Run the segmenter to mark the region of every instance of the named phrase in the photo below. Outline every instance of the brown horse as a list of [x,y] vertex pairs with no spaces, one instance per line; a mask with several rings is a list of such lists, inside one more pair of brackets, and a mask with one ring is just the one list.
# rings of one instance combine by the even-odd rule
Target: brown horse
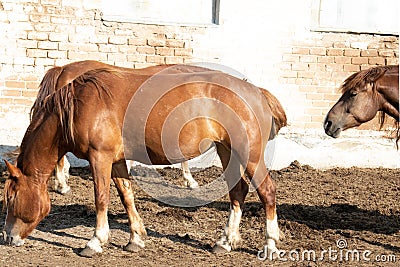
[[[87,72],[104,67],[103,63],[88,60],[86,61],[74,62],[61,67],[55,67],[49,70],[41,82],[39,88],[39,94],[31,109],[31,117],[35,114],[35,110],[41,109],[44,104],[46,97],[67,85],[75,79]],[[261,92],[266,98],[274,118],[274,131],[272,131],[268,140],[272,140],[281,128],[286,126],[287,120],[284,110],[279,100],[266,89],[260,88]],[[66,156],[64,156],[57,164],[55,168],[53,188],[57,193],[66,194],[71,190],[67,183],[69,178],[69,169],[70,165]],[[181,163],[182,173],[186,185],[190,188],[198,188],[198,183],[193,178],[190,171],[187,160]],[[14,151],[15,157],[19,154],[19,149]]]
[[[89,161],[94,183],[96,214],[96,225],[93,237],[80,255],[91,256],[102,251],[102,247],[109,239],[109,228],[107,214],[111,179],[113,179],[128,215],[131,234],[126,251],[136,251],[144,246],[141,236],[147,234],[135,206],[131,183],[128,176],[125,158],[151,164],[168,164],[172,161],[183,161],[198,156],[205,144],[210,146],[214,142],[223,166],[231,203],[231,211],[223,235],[214,248],[215,252],[230,251],[239,240],[239,226],[244,200],[250,187],[240,171],[242,165],[256,188],[266,213],[266,233],[268,250],[272,252],[277,251],[275,242],[280,238],[276,212],[275,187],[264,164],[264,153],[272,125],[272,114],[265,97],[249,83],[220,72],[192,66],[158,66],[137,70],[116,67],[96,62],[96,67],[69,81],[67,85],[47,95],[41,106],[36,109],[22,142],[16,166],[6,162],[10,175],[6,182],[3,202],[7,210],[6,220],[3,234],[9,244],[19,246],[38,224],[50,212],[50,201],[46,185],[56,164],[68,151]],[[171,80],[179,84],[155,100],[151,99],[162,85],[154,77],[158,77],[168,85]],[[173,121],[173,125],[181,126],[179,133],[164,131],[166,121],[170,119],[172,112],[178,118],[185,118],[185,122]],[[145,123],[128,129],[132,140],[122,135],[129,120]],[[165,151],[163,139],[180,146]],[[145,108],[148,100],[151,106],[148,114],[142,114],[139,108]],[[131,103],[139,94],[139,101],[132,107]],[[144,82],[153,86],[143,90]],[[131,115],[132,108],[138,112]],[[144,124],[144,134],[140,131]],[[181,104],[186,108],[180,111]],[[162,74],[153,75],[162,70]],[[140,121],[145,115],[146,121]],[[140,98],[144,93],[147,98]]]
[[385,121],[386,114],[392,117],[397,121],[397,144],[400,138],[399,125],[399,65],[394,66],[383,66],[375,67],[355,73],[347,78],[341,87],[342,95],[338,101],[331,109],[328,113],[324,122],[324,127],[326,134],[335,138],[339,136],[341,131],[354,127],[371,120],[375,117],[378,111],[381,111],[380,122],[382,127]]

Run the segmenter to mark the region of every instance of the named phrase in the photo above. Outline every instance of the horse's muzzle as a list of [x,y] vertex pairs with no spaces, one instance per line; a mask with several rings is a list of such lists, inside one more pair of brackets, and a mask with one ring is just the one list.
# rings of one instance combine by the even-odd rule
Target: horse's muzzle
[[341,128],[339,127],[334,127],[332,121],[328,120],[325,120],[324,125],[324,129],[326,134],[334,138],[340,137],[339,136],[341,132]]

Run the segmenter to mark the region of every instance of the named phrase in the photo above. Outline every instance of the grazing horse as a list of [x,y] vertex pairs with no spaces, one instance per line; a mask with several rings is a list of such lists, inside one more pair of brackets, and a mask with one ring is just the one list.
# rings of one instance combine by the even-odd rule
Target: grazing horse
[[[62,67],[55,67],[49,70],[44,77],[39,86],[40,92],[31,109],[31,117],[33,116],[34,112],[42,107],[46,97],[55,91],[60,89],[67,85],[82,74],[92,70],[98,69],[105,66],[100,62],[87,60],[88,61],[81,61],[68,64]],[[274,117],[274,132],[270,135],[269,140],[272,140],[282,127],[286,126],[286,115],[283,108],[278,99],[267,90],[262,88],[259,88],[267,100]],[[68,184],[70,163],[65,155],[56,165],[54,173],[54,177],[53,190],[61,194],[67,194],[71,189]],[[193,178],[190,171],[187,160],[181,163],[182,175],[185,181],[185,185],[189,188],[194,189],[199,187],[198,183]],[[133,162],[127,163],[129,169]],[[14,154],[17,155],[17,149]]]
[[400,137],[399,126],[399,65],[394,66],[383,66],[375,67],[355,73],[348,77],[341,86],[342,95],[335,105],[332,107],[326,116],[324,123],[324,127],[326,134],[332,137],[337,138],[343,130],[361,125],[361,124],[371,120],[375,117],[379,110],[381,113],[380,120],[381,128],[384,124],[386,115],[393,117],[397,122],[397,136],[396,143],[397,145]]
[[[229,218],[221,238],[214,247],[215,252],[231,251],[240,239],[239,227],[244,201],[250,187],[240,170],[242,166],[256,189],[265,211],[267,247],[271,253],[277,251],[276,244],[279,238],[276,209],[275,186],[265,166],[264,151],[272,129],[273,119],[267,100],[253,85],[224,73],[187,65],[158,66],[137,70],[117,67],[97,62],[95,70],[87,71],[72,80],[65,86],[47,95],[41,106],[37,107],[22,142],[16,166],[6,161],[10,175],[6,181],[3,202],[7,212],[3,235],[9,244],[17,246],[23,245],[25,239],[50,211],[50,201],[47,189],[48,180],[58,161],[68,152],[88,160],[93,177],[96,212],[96,224],[94,234],[80,254],[89,257],[102,251],[102,245],[108,242],[110,234],[107,215],[110,190],[110,179],[114,181],[127,214],[131,233],[129,242],[123,249],[134,252],[145,246],[141,237],[147,233],[135,206],[133,193],[125,159],[160,165],[186,161],[201,154],[201,147],[215,145],[223,166],[225,179],[228,185],[231,204]],[[176,86],[158,98],[158,88],[164,86],[161,81],[174,81]],[[181,126],[178,136],[174,135],[174,127],[169,127],[171,131],[163,131],[169,119]],[[180,146],[165,151],[163,139]],[[128,120],[139,123],[137,127],[125,128]],[[148,103],[152,106],[148,114],[142,112]],[[124,139],[125,130],[133,139]],[[144,91],[142,84],[152,85]],[[129,103],[138,99],[133,106]],[[184,124],[180,121],[175,120],[184,118]]]

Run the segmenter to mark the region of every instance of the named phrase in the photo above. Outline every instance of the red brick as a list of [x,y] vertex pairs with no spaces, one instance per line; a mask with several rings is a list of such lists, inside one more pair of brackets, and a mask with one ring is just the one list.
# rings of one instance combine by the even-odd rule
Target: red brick
[[146,60],[146,55],[140,54],[134,54],[130,55],[127,55],[128,61],[131,62],[145,62]]
[[191,48],[175,48],[175,56],[191,56],[193,52],[193,49]]
[[317,58],[317,62],[320,63],[334,63],[334,57],[332,56],[320,56],[318,57]]
[[394,52],[391,50],[379,50],[378,52],[379,56],[386,57],[392,57],[394,56]]
[[48,57],[51,58],[55,59],[58,58],[66,58],[67,56],[67,51],[50,50],[49,52],[48,50]]
[[5,81],[5,87],[10,88],[25,88],[25,82],[21,81]]
[[360,50],[356,49],[345,49],[344,52],[344,56],[354,57],[356,56],[360,56]]
[[340,48],[328,48],[327,51],[327,55],[330,56],[343,56],[344,52],[344,50]]
[[326,48],[320,47],[316,47],[314,48],[310,48],[310,54],[313,55],[318,55],[325,56],[326,54]]
[[338,64],[350,64],[351,62],[351,58],[349,57],[341,56],[337,56],[334,58],[334,62]]
[[340,98],[341,94],[324,94],[324,95],[323,99],[325,100],[332,101],[336,101]]
[[64,42],[68,41],[68,34],[64,33],[55,33],[53,32],[49,34],[49,40],[51,41]]
[[386,65],[398,65],[399,63],[399,59],[397,58],[387,58],[385,59],[386,61]]
[[168,39],[167,41],[166,39],[166,46],[169,47],[179,48],[183,48],[185,44],[185,42],[181,40],[172,39]]
[[165,57],[157,55],[149,55],[147,56],[146,57],[146,62],[148,63],[165,64]]
[[118,46],[109,44],[99,44],[98,48],[99,50],[99,52],[108,53],[114,53],[118,52]]
[[3,96],[10,96],[14,97],[21,96],[21,94],[22,90],[19,90],[15,89],[13,90],[3,90]]
[[[31,99],[23,98],[14,98],[13,100],[13,104],[15,105],[32,106],[33,102]],[[34,97],[36,96],[32,96],[32,98]]]
[[123,36],[110,36],[108,42],[111,44],[127,44],[127,38]]
[[378,51],[374,49],[371,49],[367,50],[362,50],[361,53],[361,57],[374,57],[378,56]]
[[351,59],[352,64],[359,65],[364,64],[368,64],[368,58],[362,57],[356,57]]
[[295,54],[307,55],[310,54],[310,50],[309,48],[299,47],[295,47],[293,48],[292,49],[292,53]]
[[165,58],[165,63],[168,64],[183,64],[184,62],[184,58],[182,57],[176,57],[168,56],[166,57]]
[[137,52],[145,54],[153,54],[155,53],[155,49],[154,47],[146,46],[140,46],[138,47],[137,48]]
[[[26,87],[27,89],[37,89],[39,86],[39,82],[35,82],[31,81],[33,82],[26,82]],[[35,94],[36,93],[38,92],[35,90]]]
[[347,42],[334,42],[333,47],[336,48],[347,48],[348,46]]
[[344,67],[344,71],[355,72],[360,71],[360,67],[359,65],[345,64]]
[[368,64],[373,65],[385,65],[385,59],[380,57],[373,57],[368,59]]
[[325,116],[323,115],[313,115],[315,116],[311,116],[311,122],[320,122],[322,126],[322,124],[323,120],[324,122]]
[[157,47],[156,49],[156,53],[157,55],[166,56],[173,56],[174,54],[174,48],[164,47]]
[[58,43],[56,42],[40,41],[38,43],[38,48],[41,49],[49,49],[54,50],[58,49]]
[[164,39],[154,38],[149,39],[147,40],[147,44],[150,46],[165,46],[166,44],[166,40]]
[[338,72],[343,71],[343,65],[341,64],[332,64],[328,63],[327,65],[326,63],[326,71],[331,72]]

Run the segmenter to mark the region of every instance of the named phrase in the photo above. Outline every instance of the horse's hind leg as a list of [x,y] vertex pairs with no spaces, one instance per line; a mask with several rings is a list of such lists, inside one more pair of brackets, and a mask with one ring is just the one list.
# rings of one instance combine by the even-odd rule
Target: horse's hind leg
[[221,160],[223,166],[225,179],[228,185],[230,201],[230,211],[228,221],[224,229],[223,235],[213,248],[213,252],[218,253],[228,252],[235,248],[240,240],[239,226],[242,214],[245,198],[249,190],[249,186],[242,177],[240,163],[234,153],[233,153],[231,158],[231,153],[223,144],[217,144],[217,152]]
[[131,182],[129,179],[128,172],[125,160],[123,160],[113,164],[112,171],[112,178],[116,186],[121,200],[126,210],[128,217],[131,234],[129,242],[124,249],[131,252],[137,252],[141,248],[145,246],[143,240],[142,242],[141,236],[146,236],[146,231],[143,224],[142,220],[139,215],[135,206],[134,201],[134,197]]
[[68,186],[69,175],[69,171],[70,165],[66,157],[67,156],[63,156],[57,163],[55,169],[54,185],[53,187],[54,191],[55,191],[61,194],[65,194],[69,192],[71,190],[70,186]]
[[276,187],[270,176],[268,171],[265,166],[264,162],[262,160],[258,163],[248,163],[246,171],[251,178],[252,176],[252,183],[255,187],[257,191],[259,197],[262,203],[266,216],[266,234],[268,253],[268,257],[275,257],[279,256],[278,251],[276,247],[276,243],[279,239],[279,235],[280,233],[277,220],[276,205]]

